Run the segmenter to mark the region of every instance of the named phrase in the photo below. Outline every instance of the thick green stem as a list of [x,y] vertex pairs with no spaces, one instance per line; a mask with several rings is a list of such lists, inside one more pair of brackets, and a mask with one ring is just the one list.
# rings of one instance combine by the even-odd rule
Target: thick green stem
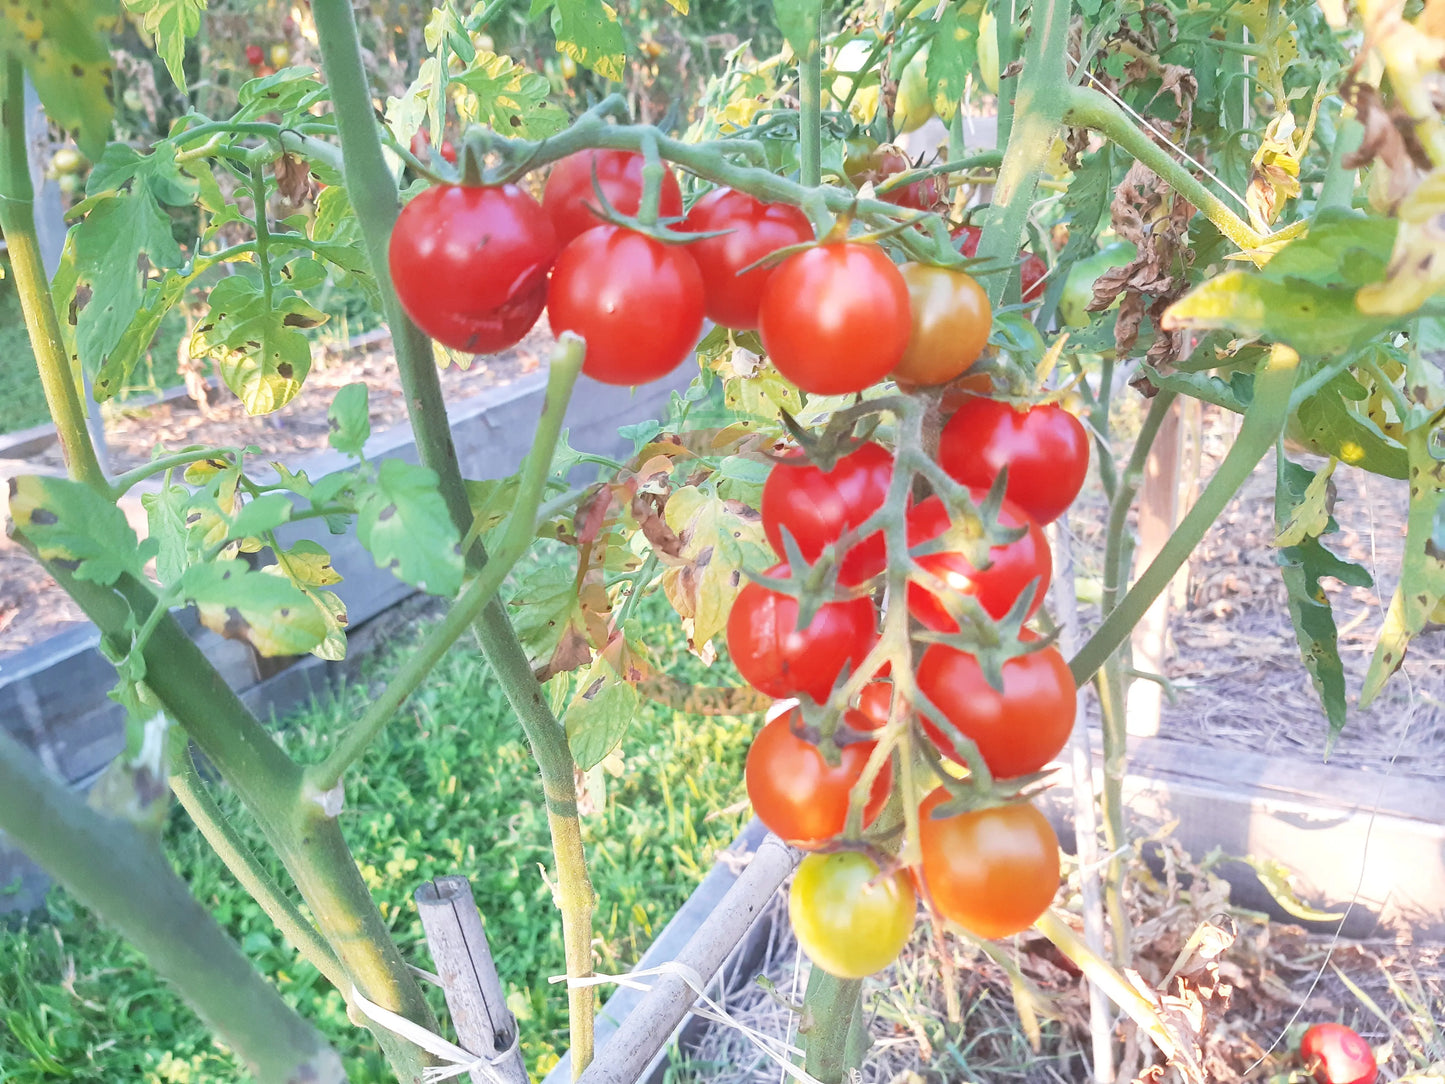
[[1124,640],[1179,569],[1274,442],[1288,417],[1291,393],[1298,369],[1298,354],[1282,344],[1276,344],[1256,373],[1252,401],[1246,411],[1238,437],[1208,485],[1147,569],[1069,664],[1077,685],[1087,682]]
[[817,187],[821,181],[821,78],[822,66],[819,28],[815,25],[809,46],[805,54],[799,58],[800,99],[799,120],[799,145],[800,181],[806,187]]
[[816,965],[811,971],[804,997],[804,1011],[809,1027],[802,1040],[805,1052],[804,1070],[823,1084],[845,1084],[851,1071],[859,1069],[868,1046],[862,1023],[862,981],[837,978]]
[[34,193],[29,171],[24,118],[24,72],[18,60],[11,56],[0,60],[0,232],[5,239],[17,291],[44,392],[70,476],[104,492],[107,484],[90,437],[76,373],[65,349],[40,250],[34,219]]
[[1343,159],[1358,149],[1363,141],[1364,127],[1357,119],[1350,117],[1337,119],[1336,133],[1327,170],[1319,195],[1317,210],[1332,208],[1348,209],[1352,206],[1357,170],[1344,166]]
[[262,1084],[340,1082],[346,1079],[340,1059],[311,1025],[296,1014],[255,970],[172,870],[159,847],[128,822],[104,817],[46,771],[36,758],[0,730],[0,823],[9,837],[140,950],[157,973],[175,985],[199,1014],[239,1054]]
[[177,756],[170,781],[171,789],[207,841],[246,892],[257,902],[296,949],[342,992],[348,989],[350,981],[331,947],[268,873],[231,825],[201,779],[188,750],[184,750]]
[[1237,215],[1219,198],[1134,123],[1112,100],[1095,90],[1075,87],[1070,90],[1065,118],[1069,124],[1091,128],[1106,136],[1138,161],[1150,169],[1208,218],[1227,237],[1242,250],[1256,250],[1265,239]]

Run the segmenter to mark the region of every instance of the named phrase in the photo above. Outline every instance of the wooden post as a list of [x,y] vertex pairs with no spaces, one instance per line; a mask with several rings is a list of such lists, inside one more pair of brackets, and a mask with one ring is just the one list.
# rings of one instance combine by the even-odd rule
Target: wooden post
[[449,875],[421,884],[414,896],[430,950],[461,1047],[477,1055],[496,1059],[489,1067],[471,1070],[473,1084],[497,1084],[498,1080],[514,1084],[528,1084],[529,1080],[517,1041],[518,1027],[507,1003],[468,880],[460,875]]

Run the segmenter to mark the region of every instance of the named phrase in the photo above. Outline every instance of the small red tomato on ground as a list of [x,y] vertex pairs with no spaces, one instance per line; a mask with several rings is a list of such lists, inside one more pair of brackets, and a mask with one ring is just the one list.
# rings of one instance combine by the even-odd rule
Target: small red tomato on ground
[[992,939],[1006,937],[1028,928],[1045,912],[1057,892],[1060,876],[1058,840],[1050,824],[1033,805],[1021,803],[970,811],[938,819],[932,812],[948,799],[948,792],[940,787],[922,801],[919,811],[919,839],[922,853],[921,880],[937,912],[979,936]]
[[827,243],[789,257],[768,281],[760,310],[759,331],[770,358],[779,371],[801,389],[819,395],[847,394],[863,390],[887,376],[903,356],[912,327],[908,287],[901,274],[879,245],[858,242]]
[[[780,699],[804,693],[821,702],[827,698],[844,667],[851,672],[862,662],[876,639],[876,614],[872,601],[866,597],[822,604],[807,627],[798,628],[798,600],[751,581],[740,590],[729,616],[727,631],[729,653],[743,678],[760,691]],[[788,578],[788,566],[780,563],[766,574],[775,579]]]
[[[1039,771],[1063,749],[1073,729],[1076,706],[1076,689],[1071,672],[1061,653],[1052,646],[1008,659],[1002,666],[1003,691],[993,689],[974,655],[937,643],[923,653],[916,676],[919,691],[941,712],[954,729],[973,741],[992,775],[998,778],[1011,778]],[[948,732],[926,716],[921,717],[923,728],[940,752],[956,762],[965,763]],[[1037,640],[1037,636],[1025,629],[1022,640]]]
[[583,373],[601,382],[626,386],[643,384],[668,374],[690,355],[700,336],[703,320],[704,291],[700,272],[685,246],[664,243],[636,231],[614,226],[601,226],[584,232],[565,247],[554,266],[547,306],[553,332],[570,330],[588,341]]
[[1301,1040],[1300,1053],[1306,1071],[1320,1084],[1374,1084],[1378,1075],[1378,1068],[1372,1049],[1363,1037],[1347,1026],[1332,1021],[1314,1025],[1307,1030]]
[[965,400],[940,433],[938,460],[948,474],[968,487],[988,490],[1004,467],[1009,468],[1005,497],[1041,526],[1057,519],[1074,501],[1085,482],[1089,460],[1089,436],[1080,421],[1057,404],[1044,404],[1019,410],[1007,403],[984,398]]
[[262,47],[257,44],[251,44],[246,47],[245,52],[247,63],[254,68],[259,66],[264,63],[265,57],[265,53]]
[[[989,548],[990,565],[980,572],[960,552],[944,551],[915,558],[919,566],[943,580],[956,593],[973,595],[985,611],[996,620],[1005,617],[1031,582],[1035,589],[1028,613],[1031,618],[1044,600],[1052,572],[1051,554],[1042,530],[1016,507],[1005,501],[999,512],[999,522],[1003,527],[1027,529],[1020,538]],[[911,548],[940,537],[951,527],[951,518],[942,500],[934,495],[910,510],[907,521],[908,543]],[[908,604],[911,615],[931,630],[956,633],[959,627],[933,592],[917,583],[909,583]],[[986,493],[974,490],[974,500],[982,501]]]
[[858,980],[883,969],[895,960],[909,939],[916,916],[917,900],[912,884],[902,869],[884,876],[871,856],[856,852],[807,855],[799,865],[789,892],[789,917],[800,947],[813,963],[834,976]]
[[761,266],[740,274],[746,268],[780,249],[815,239],[809,219],[796,207],[786,204],[764,203],[743,192],[722,188],[705,195],[689,212],[682,229],[694,233],[731,231],[723,235],[692,242],[688,246],[702,273],[707,293],[706,316],[723,326],[743,330],[756,328],[764,288],[776,266]]
[[[755,813],[773,833],[795,845],[809,850],[840,834],[845,827],[851,789],[859,780],[876,742],[854,742],[841,746],[839,764],[830,766],[817,746],[794,734],[793,727],[801,725],[801,714],[797,708],[768,722],[756,735],[748,753],[745,771],[747,791]],[[888,799],[892,781],[891,765],[886,765],[874,781],[864,812],[864,826],[872,822]],[[859,711],[848,711],[843,720],[858,731],[872,729],[871,721]]]
[[[764,531],[775,552],[784,560],[788,556],[782,539],[785,530],[792,536],[805,560],[813,564],[827,546],[837,541],[844,532],[860,526],[883,505],[892,478],[893,456],[879,444],[868,442],[838,459],[831,471],[824,471],[796,452],[796,464],[784,460],[774,465],[763,487],[760,509]],[[857,585],[881,572],[886,562],[885,538],[880,530],[852,547],[840,560],[839,580],[847,586]]]
[[[639,210],[643,189],[644,159],[640,152],[594,149],[575,153],[555,163],[544,187],[542,204],[553,223],[560,241],[564,245],[585,231],[604,223],[591,209],[599,206],[593,180],[613,209],[621,215],[635,215]],[[681,189],[672,171],[665,169],[660,188],[659,217],[670,218],[681,216],[683,209]]]
[[404,207],[393,230],[389,252],[389,268],[400,300],[407,313],[424,332],[453,349],[479,353],[494,352],[518,342],[539,315],[545,295],[547,273],[558,252],[553,228],[534,198],[514,185],[478,187],[440,184],[422,192]]
[[917,385],[933,386],[948,383],[969,369],[981,354],[988,341],[992,322],[992,310],[986,293],[971,276],[961,271],[909,262],[900,269],[909,290],[912,327],[907,349],[891,375],[901,382]]

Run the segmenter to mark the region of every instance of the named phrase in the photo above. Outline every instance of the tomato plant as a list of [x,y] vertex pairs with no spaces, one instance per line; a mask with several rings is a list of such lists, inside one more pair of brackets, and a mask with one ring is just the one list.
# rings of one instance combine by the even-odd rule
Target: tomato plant
[[909,291],[912,326],[908,344],[892,375],[900,383],[929,386],[948,383],[968,370],[979,357],[987,343],[992,324],[992,312],[986,293],[970,275],[960,271],[909,262],[900,269]]
[[402,209],[391,237],[388,266],[402,306],[423,331],[453,349],[490,354],[518,342],[534,324],[546,300],[546,275],[557,255],[557,242],[551,224],[534,199],[515,185],[478,187],[438,185],[423,191]]
[[[919,691],[935,705],[952,727],[974,742],[993,776],[1010,778],[1039,771],[1064,748],[1074,725],[1076,694],[1073,678],[1061,653],[1051,646],[1010,658],[1002,666],[1003,690],[991,687],[976,657],[940,643],[929,647],[918,664],[917,680]],[[926,733],[945,756],[962,763],[963,759],[945,730],[925,716],[922,721]],[[1034,634],[1025,632],[1025,642],[1038,639]]]
[[644,383],[659,378],[678,366],[697,343],[703,323],[704,288],[700,272],[684,246],[665,244],[641,233],[614,226],[600,226],[583,233],[565,247],[556,262],[546,303],[553,332],[574,331],[588,341],[584,373],[604,383],[627,385]]
[[[950,590],[960,595],[972,595],[989,615],[997,620],[1007,615],[1027,587],[1033,585],[1034,593],[1027,615],[1036,613],[1044,600],[1052,570],[1050,551],[1042,530],[1014,506],[1005,501],[997,520],[1002,527],[1025,530],[1019,538],[990,547],[988,567],[978,571],[961,552],[946,550],[915,558],[920,568],[942,579]],[[953,525],[947,508],[938,497],[931,497],[909,510],[907,526],[909,547],[919,546],[943,536]],[[957,624],[934,592],[918,583],[909,584],[908,605],[911,615],[931,630],[947,632],[959,631]],[[975,499],[980,501],[985,494],[975,490]]]
[[[598,190],[614,211],[623,215],[637,215],[644,190],[643,178],[644,158],[640,153],[617,150],[594,150],[580,152],[559,161],[553,166],[544,187],[542,205],[553,223],[559,239],[564,245],[585,231],[604,223],[599,215]],[[664,170],[661,183],[658,213],[662,218],[674,218],[683,215],[682,192],[672,170]]]
[[705,233],[724,231],[721,236],[704,238],[690,243],[689,250],[697,262],[706,286],[706,315],[720,325],[737,329],[749,329],[757,327],[763,292],[776,266],[753,266],[780,249],[814,239],[813,229],[805,214],[789,204],[765,203],[742,192],[720,187],[702,198],[689,211],[682,228],[688,232]]
[[[727,642],[731,658],[746,681],[766,694],[783,699],[803,692],[820,702],[826,700],[843,668],[856,669],[876,638],[876,614],[871,600],[862,598],[823,603],[809,623],[800,629],[798,600],[757,583],[749,583],[740,590],[727,621]],[[790,573],[787,565],[777,565],[768,571],[769,578],[786,579]]]
[[944,426],[939,442],[939,462],[952,477],[967,486],[988,490],[1004,467],[1008,469],[1005,496],[1040,525],[1055,521],[1073,502],[1083,485],[1089,465],[1089,439],[1080,421],[1057,404],[1043,404],[1020,410],[1002,401],[980,398],[966,400]]
[[[811,564],[846,532],[860,526],[884,504],[892,476],[893,456],[879,444],[868,442],[839,458],[828,472],[803,458],[800,451],[774,464],[761,491],[760,510],[765,535],[779,557],[788,557],[783,540],[785,530],[791,536],[803,558]],[[880,573],[886,560],[884,539],[880,530],[853,545],[841,557],[839,576],[844,585],[857,585]]]
[[934,811],[951,797],[940,787],[925,798],[919,809],[919,838],[922,851],[920,878],[928,899],[940,915],[979,936],[992,939],[1013,935],[1031,926],[1049,906],[1058,890],[1060,875],[1058,839],[1046,818],[1032,804],[1020,803],[978,809],[939,818]]
[[807,855],[798,866],[789,894],[789,916],[800,946],[815,965],[840,978],[859,979],[878,972],[895,960],[910,937],[918,904],[912,885],[903,871],[883,875],[874,859],[856,852]]
[[841,394],[859,391],[884,378],[898,364],[907,345],[911,326],[908,287],[898,269],[878,245],[841,242],[824,244],[792,256],[779,266],[766,285],[759,316],[759,332],[771,359],[781,373],[804,390],[816,394]]
[[[1037,255],[1021,249],[1019,253],[1020,265],[1020,283],[1021,299],[1025,304],[1037,301],[1042,297],[1044,280],[1048,272],[1047,264]],[[953,230],[953,236],[961,240],[960,250],[963,255],[972,257],[976,255],[983,230],[979,227],[968,223]]]
[[1357,1032],[1345,1025],[1333,1022],[1314,1024],[1304,1033],[1300,1045],[1300,1056],[1306,1071],[1320,1084],[1374,1084],[1378,1075],[1378,1066],[1371,1047]]
[[[747,757],[745,776],[748,795],[757,816],[779,837],[801,848],[812,848],[840,834],[845,826],[850,790],[859,780],[875,744],[862,740],[841,746],[839,764],[830,766],[817,746],[794,733],[801,724],[801,713],[794,709],[767,722],[754,739]],[[892,781],[891,766],[886,766],[873,782],[864,814],[865,826],[873,821],[889,797]],[[844,714],[843,721],[856,730],[873,729],[872,720],[858,710]]]

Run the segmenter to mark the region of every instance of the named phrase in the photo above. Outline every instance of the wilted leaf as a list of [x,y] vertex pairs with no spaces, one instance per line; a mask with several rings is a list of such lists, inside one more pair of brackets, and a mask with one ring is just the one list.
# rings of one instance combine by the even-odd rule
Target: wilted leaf
[[1279,906],[1291,915],[1303,921],[1324,922],[1337,922],[1343,917],[1342,913],[1322,911],[1311,907],[1299,898],[1291,883],[1292,872],[1278,860],[1249,856],[1243,859],[1256,873],[1261,883]]

